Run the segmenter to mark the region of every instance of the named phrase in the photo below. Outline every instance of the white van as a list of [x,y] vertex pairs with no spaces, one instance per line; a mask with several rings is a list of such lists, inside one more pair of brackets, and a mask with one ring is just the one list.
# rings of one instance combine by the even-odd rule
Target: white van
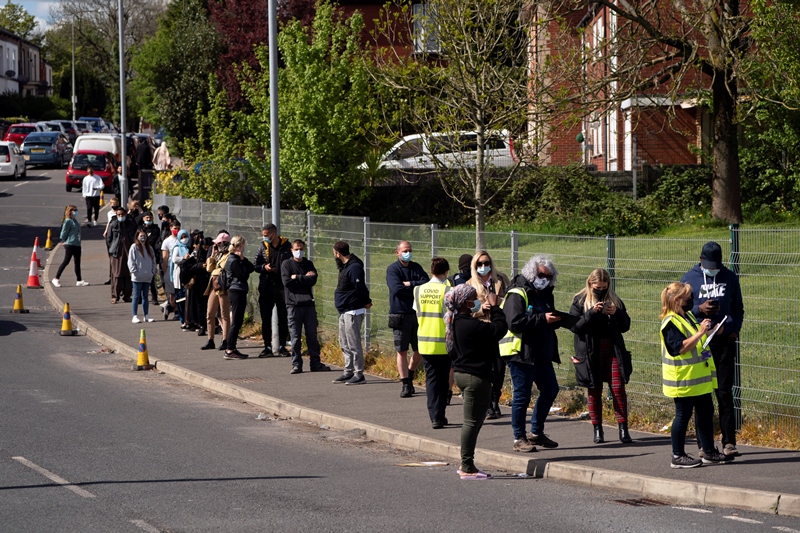
[[116,158],[118,163],[121,159],[121,141],[119,136],[115,136],[111,134],[85,134],[78,137],[75,141],[73,149],[73,153],[83,150],[92,150],[112,153]]
[[[475,167],[477,160],[477,133],[465,131],[454,133],[417,134],[405,136],[382,157],[380,168],[395,170],[434,170],[438,168],[454,168]],[[509,167],[519,164],[508,131],[503,130],[489,134],[485,149],[485,162],[488,167]]]

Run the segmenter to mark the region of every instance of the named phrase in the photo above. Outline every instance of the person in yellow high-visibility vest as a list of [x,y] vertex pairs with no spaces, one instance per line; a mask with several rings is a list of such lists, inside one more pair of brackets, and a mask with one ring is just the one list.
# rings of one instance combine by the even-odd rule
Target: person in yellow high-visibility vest
[[[662,304],[660,333],[662,361],[662,386],[665,396],[674,398],[676,413],[671,429],[672,453],[671,468],[695,468],[703,464],[723,464],[733,460],[735,456],[722,454],[714,447],[713,408],[712,393],[717,386],[715,365],[709,350],[703,347],[707,339],[706,334],[711,325],[711,320],[706,319],[698,323],[691,311],[693,304],[692,290],[689,284],[677,282],[669,284],[662,292],[661,297]],[[696,429],[703,453],[699,460],[685,453],[684,445],[687,427],[694,410]]]
[[447,401],[447,393],[450,388],[449,380],[451,363],[446,347],[444,313],[443,303],[445,295],[451,287],[447,277],[449,270],[449,262],[441,257],[433,257],[430,268],[431,280],[424,284],[414,287],[414,299],[413,308],[416,313],[418,325],[417,334],[419,351],[422,357],[426,375],[426,384],[427,406],[433,430],[443,428],[448,422],[445,416]]

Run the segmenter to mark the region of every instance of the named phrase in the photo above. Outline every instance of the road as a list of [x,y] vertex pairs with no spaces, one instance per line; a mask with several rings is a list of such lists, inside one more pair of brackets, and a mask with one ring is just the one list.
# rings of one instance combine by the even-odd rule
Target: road
[[[456,466],[406,467],[397,465],[438,458],[404,452],[369,441],[354,433],[340,433],[290,420],[258,420],[259,411],[253,406],[205,392],[155,372],[131,372],[130,363],[83,337],[59,337],[60,313],[48,307],[41,290],[23,289],[27,315],[0,314],[0,530],[17,532],[266,531],[477,531],[546,530],[552,532],[591,532],[800,531],[800,520],[714,508],[680,508],[654,503],[638,505],[627,495],[494,472],[495,480],[462,482],[454,473]],[[43,225],[55,228],[66,204],[82,205],[80,195],[63,191],[63,172],[31,169],[26,183],[0,182],[0,299],[11,309],[16,285],[25,283],[34,235],[44,236]],[[98,238],[100,228],[84,231],[84,238]],[[195,342],[188,334],[175,342]],[[70,268],[61,280],[73,280]]]

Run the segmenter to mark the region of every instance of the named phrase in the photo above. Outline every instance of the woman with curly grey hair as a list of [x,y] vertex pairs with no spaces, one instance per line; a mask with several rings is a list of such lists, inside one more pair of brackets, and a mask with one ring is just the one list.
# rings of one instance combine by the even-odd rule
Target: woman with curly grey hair
[[[559,327],[560,314],[555,310],[553,292],[558,273],[551,259],[547,256],[537,255],[529,260],[522,270],[522,274],[515,277],[506,295],[504,310],[509,330],[500,345],[500,352],[507,362],[513,386],[512,415],[511,423],[514,434],[514,450],[520,452],[534,452],[537,445],[547,448],[556,448],[558,443],[548,438],[544,433],[545,420],[557,395],[559,388],[552,362],[560,363],[555,329]],[[526,411],[530,403],[534,382],[539,392],[530,422],[531,433],[525,431]]]

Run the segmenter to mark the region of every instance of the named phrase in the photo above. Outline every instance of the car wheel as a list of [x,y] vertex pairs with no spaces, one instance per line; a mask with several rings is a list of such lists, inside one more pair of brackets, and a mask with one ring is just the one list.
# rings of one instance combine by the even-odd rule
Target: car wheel
[[66,186],[66,192],[70,193],[71,191],[72,193],[72,186],[68,184]]
[[27,179],[27,166],[25,166],[24,168],[23,166],[23,171],[21,175],[22,179]]
[[16,181],[18,178],[18,170],[15,166],[14,172],[12,177],[12,181]]

